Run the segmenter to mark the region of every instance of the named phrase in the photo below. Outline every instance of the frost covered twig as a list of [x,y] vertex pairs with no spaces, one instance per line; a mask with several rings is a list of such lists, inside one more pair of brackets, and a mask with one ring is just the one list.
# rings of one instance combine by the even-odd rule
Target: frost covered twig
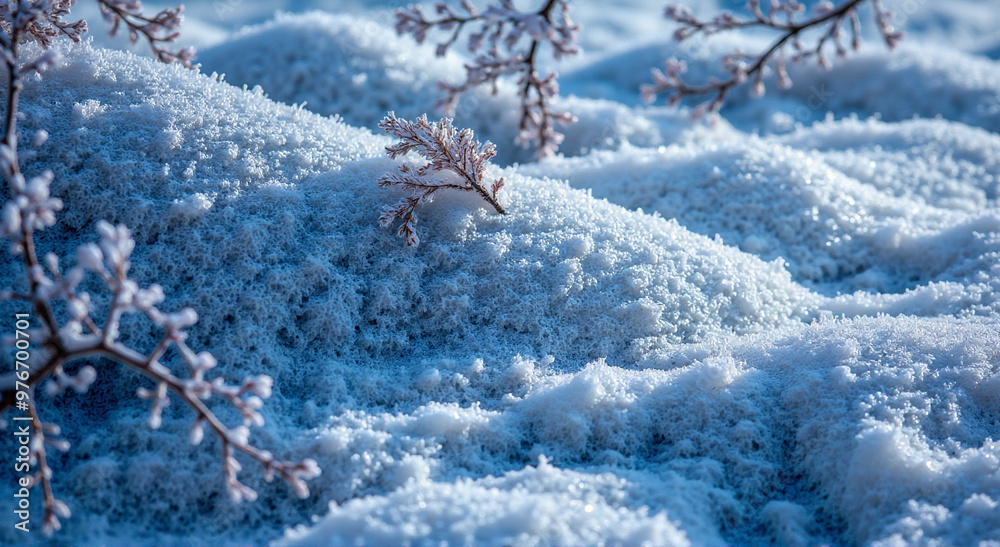
[[[20,33],[23,38],[39,42],[44,48],[48,49],[59,35],[64,35],[76,42],[80,42],[82,36],[87,30],[86,21],[64,22],[63,18],[69,14],[72,7],[76,4],[76,0],[48,0],[46,9],[31,11],[19,10],[18,5],[24,2],[5,2],[0,5],[0,29],[10,37],[12,31],[11,22],[16,14],[33,19],[29,23],[17,23],[22,29]],[[43,2],[35,1],[35,6],[40,6]]]
[[[809,19],[799,19],[807,9],[796,0],[772,0],[766,14],[758,0],[749,0],[746,6],[752,17],[743,20],[727,10],[709,20],[700,20],[685,6],[671,5],[666,8],[666,17],[680,24],[673,37],[679,42],[697,34],[708,35],[735,29],[753,27],[768,28],[780,32],[780,36],[761,55],[751,55],[736,51],[724,57],[721,63],[730,76],[724,80],[712,79],[707,83],[699,85],[686,83],[681,76],[686,70],[686,63],[675,58],[667,59],[664,70],[653,69],[654,83],[642,86],[643,100],[653,102],[658,94],[668,93],[668,104],[675,105],[686,96],[713,95],[710,99],[695,108],[695,118],[707,113],[717,113],[724,103],[729,90],[748,81],[753,81],[752,94],[760,97],[765,91],[763,79],[768,68],[773,64],[779,87],[786,88],[793,85],[786,71],[786,63],[815,59],[821,67],[830,68],[827,50],[830,45],[838,56],[847,56],[848,49],[857,50],[860,45],[860,19],[856,10],[867,0],[847,0],[838,5],[825,0],[816,4]],[[902,33],[895,31],[891,23],[892,13],[886,10],[879,0],[871,0],[874,17],[882,38],[891,50],[902,39]],[[812,28],[821,31],[815,42],[808,45],[801,41],[802,34]],[[792,49],[791,54],[786,51],[789,44]],[[849,32],[850,42],[846,41]]]
[[393,159],[414,151],[430,162],[415,169],[405,164],[400,165],[398,173],[390,173],[378,178],[379,187],[398,186],[410,192],[409,196],[402,198],[398,204],[384,208],[379,222],[387,228],[397,220],[402,221],[398,234],[406,239],[407,245],[417,245],[419,241],[413,226],[416,222],[414,211],[419,203],[433,201],[435,191],[447,188],[466,191],[475,191],[500,214],[506,213],[498,199],[498,193],[504,184],[503,177],[493,181],[487,189],[485,185],[485,171],[490,159],[497,154],[494,145],[488,141],[483,144],[476,140],[471,129],[456,130],[449,117],[437,122],[429,122],[425,114],[413,122],[395,117],[394,112],[389,112],[379,125],[387,134],[391,133],[401,140],[385,149]]
[[[179,63],[188,68],[193,68],[194,49],[189,47],[174,51],[165,45],[174,42],[179,35],[179,28],[182,22],[184,5],[162,10],[151,17],[144,14],[141,0],[95,0],[107,22],[111,25],[110,34],[115,37],[121,30],[123,25],[127,28],[130,42],[135,44],[140,36],[144,37],[158,60],[165,63]],[[88,29],[86,21],[66,22],[62,19],[68,15],[78,0],[24,0],[17,2],[0,2],[0,29],[10,37],[12,17],[17,13],[34,18],[30,24],[22,25],[23,29],[20,33],[20,38],[38,42],[47,50],[61,34],[79,43]],[[18,11],[21,3],[37,9],[30,12]]]
[[36,405],[30,403],[28,410],[31,426],[34,433],[29,447],[32,460],[31,464],[37,466],[38,470],[32,477],[32,484],[40,484],[43,492],[43,502],[44,514],[42,528],[45,535],[50,535],[61,528],[60,518],[68,518],[71,514],[68,504],[59,499],[55,498],[51,483],[52,470],[48,464],[46,445],[50,445],[62,451],[68,450],[70,444],[66,441],[50,439],[49,436],[58,436],[61,431],[57,425],[43,423],[38,415]]
[[152,16],[144,15],[141,0],[97,0],[103,16],[111,26],[111,36],[118,35],[123,24],[127,29],[130,42],[135,45],[140,35],[148,42],[155,56],[159,61],[167,63],[178,63],[188,68],[193,68],[194,48],[187,47],[176,51],[167,48],[166,44],[174,42],[179,35],[179,28],[183,19],[182,13],[184,9],[183,5],[173,8],[164,9]]
[[[234,452],[242,452],[262,465],[269,481],[275,473],[288,481],[299,496],[309,495],[305,481],[320,475],[315,461],[285,462],[249,443],[249,426],[263,424],[259,409],[271,393],[272,379],[265,375],[246,378],[238,385],[229,385],[220,377],[208,379],[205,374],[217,364],[210,352],[195,353],[187,344],[184,329],[197,322],[197,315],[191,308],[168,314],[158,309],[165,296],[158,284],[143,288],[127,276],[135,243],[126,227],[101,221],[97,227],[101,242],[81,245],[76,254],[77,265],[65,271],[52,252],[39,261],[34,233],[54,225],[63,202],[49,194],[53,175],[49,170],[29,180],[21,173],[18,155],[18,100],[25,76],[41,72],[56,61],[50,50],[27,62],[19,58],[19,44],[33,36],[49,36],[43,25],[52,23],[57,4],[23,1],[3,12],[0,34],[0,55],[8,73],[7,100],[0,151],[0,169],[8,183],[9,199],[0,212],[0,236],[11,241],[11,251],[24,266],[26,287],[23,291],[1,290],[0,299],[29,302],[41,328],[18,330],[17,335],[31,343],[30,357],[19,356],[15,373],[0,378],[0,412],[13,406],[27,414],[33,431],[29,449],[29,464],[36,469],[31,485],[41,485],[44,505],[43,532],[49,535],[60,528],[60,519],[69,516],[68,506],[54,495],[45,444],[66,450],[68,442],[51,438],[60,434],[57,426],[41,422],[36,387],[48,378],[47,393],[54,397],[69,387],[84,393],[97,376],[92,366],[83,366],[74,377],[67,374],[64,367],[72,362],[100,356],[142,373],[155,383],[154,390],[140,389],[138,397],[152,401],[149,423],[154,429],[160,425],[162,409],[169,404],[168,391],[196,411],[190,441],[199,444],[206,424],[220,440],[227,486],[233,501],[256,499],[256,492],[236,479],[240,466]],[[124,314],[141,314],[163,330],[162,338],[150,352],[141,352],[120,341],[120,320]],[[89,272],[99,277],[112,295],[105,315],[99,323],[89,294],[77,288]],[[243,425],[229,428],[204,403],[216,395],[228,401],[242,413]],[[186,365],[188,376],[176,375],[164,358],[171,348]],[[35,138],[36,147],[44,143],[44,131]]]
[[558,60],[577,54],[576,38],[580,27],[570,19],[568,0],[547,0],[538,12],[522,12],[514,7],[512,0],[502,0],[480,12],[469,0],[461,0],[462,14],[443,3],[436,4],[437,19],[428,19],[418,5],[396,11],[396,29],[399,34],[412,34],[418,43],[424,42],[430,29],[451,31],[450,39],[437,45],[437,56],[443,56],[458,39],[467,25],[476,27],[467,38],[467,50],[476,56],[474,63],[466,65],[466,81],[457,85],[441,82],[440,86],[447,96],[437,104],[447,115],[453,115],[462,94],[483,84],[490,84],[496,94],[498,77],[520,74],[517,84],[521,107],[518,142],[525,147],[536,142],[538,157],[554,154],[564,137],[554,129],[555,123],[572,124],[576,118],[569,113],[552,110],[551,102],[558,94],[557,73],[553,71],[542,77],[538,71],[538,52],[543,43],[551,44],[554,58]]

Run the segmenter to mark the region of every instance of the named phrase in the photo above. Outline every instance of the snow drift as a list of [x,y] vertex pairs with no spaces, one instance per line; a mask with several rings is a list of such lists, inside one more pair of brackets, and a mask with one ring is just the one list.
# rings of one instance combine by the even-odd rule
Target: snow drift
[[[836,120],[751,138],[728,126],[704,128],[661,110],[602,103],[625,117],[592,116],[611,125],[609,150],[502,169],[509,215],[496,216],[470,195],[446,195],[418,211],[423,242],[414,250],[377,224],[379,209],[399,197],[374,185],[378,176],[396,166],[381,150],[390,140],[361,128],[378,120],[386,100],[400,113],[430,103],[429,75],[456,65],[385,33],[330,61],[339,69],[317,72],[310,48],[333,53],[358,30],[344,18],[287,18],[243,33],[204,58],[243,86],[87,45],[67,50],[65,64],[25,89],[23,133],[45,128],[51,138],[24,170],[53,169],[66,212],[41,242],[44,250],[68,256],[101,218],[127,223],[136,235],[134,278],[163,285],[170,307],[193,306],[201,314],[191,345],[212,351],[231,376],[265,372],[275,377],[275,391],[255,440],[282,456],[315,458],[325,470],[304,502],[246,472],[262,499],[239,507],[228,502],[214,446],[190,447],[184,440],[191,416],[172,407],[158,432],[145,428],[146,404],[129,396],[141,382],[103,363],[91,394],[67,396],[48,408],[75,446],[56,469],[55,484],[75,510],[57,544],[233,544],[330,545],[399,543],[704,545],[730,543],[963,544],[1000,539],[1000,345],[995,296],[999,288],[996,135],[988,119],[969,128],[976,105],[942,119],[903,122]],[[152,332],[138,323],[123,325],[135,345],[153,343]],[[229,52],[273,43],[242,67]],[[22,542],[3,513],[0,542]],[[249,64],[272,55],[274,73],[255,73]],[[629,135],[639,118],[651,130],[648,142]],[[19,271],[5,268],[0,283],[10,284]],[[13,483],[6,469],[0,474],[5,496]],[[947,73],[945,58],[926,61]],[[579,98],[584,113],[598,101]]]

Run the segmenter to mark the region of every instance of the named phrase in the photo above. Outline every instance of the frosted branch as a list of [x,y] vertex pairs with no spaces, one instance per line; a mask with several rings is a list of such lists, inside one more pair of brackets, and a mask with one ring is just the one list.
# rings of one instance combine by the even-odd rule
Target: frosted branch
[[194,49],[189,47],[176,50],[169,49],[167,45],[173,43],[179,35],[179,29],[183,19],[184,6],[164,9],[154,15],[150,16],[143,13],[143,6],[141,0],[96,0],[106,21],[111,25],[110,35],[117,36],[123,29],[127,30],[129,41],[134,45],[141,36],[149,44],[156,58],[163,63],[178,63],[188,68],[193,68]]
[[72,22],[64,22],[64,17],[68,16],[72,7],[76,5],[76,0],[57,0],[37,1],[31,2],[3,2],[0,6],[0,28],[7,36],[12,36],[16,27],[19,38],[38,42],[47,50],[61,34],[79,43],[87,30],[87,23],[83,20]]
[[[141,36],[148,42],[156,58],[163,63],[178,63],[193,69],[194,49],[189,47],[175,50],[166,47],[177,39],[183,19],[183,6],[163,10],[151,16],[144,14],[142,2],[138,0],[96,0],[103,16],[111,26],[110,33],[114,37],[123,30],[127,30],[130,42],[135,44]],[[49,49],[60,35],[79,43],[88,29],[87,21],[83,20],[68,22],[63,19],[69,15],[78,0],[35,0],[16,2],[0,2],[0,29],[5,35],[1,39],[10,45],[14,27],[18,27],[18,40],[36,41],[45,49]],[[33,69],[28,62],[26,69]]]
[[466,81],[456,85],[439,82],[445,96],[437,105],[448,115],[453,115],[462,94],[482,85],[490,85],[496,94],[498,78],[517,74],[518,95],[521,103],[518,143],[526,148],[535,142],[539,158],[554,154],[564,137],[555,128],[556,123],[569,124],[576,120],[570,113],[552,110],[551,101],[558,96],[557,72],[541,76],[538,71],[538,52],[543,43],[550,44],[553,56],[557,60],[577,54],[576,40],[579,27],[570,18],[568,1],[564,0],[547,0],[538,12],[522,12],[516,9],[511,0],[501,0],[481,12],[467,0],[462,0],[460,13],[443,3],[436,4],[437,18],[428,18],[418,5],[396,11],[396,29],[399,34],[411,34],[419,44],[426,40],[429,31],[438,30],[450,33],[449,38],[437,45],[436,54],[442,57],[460,38],[465,29],[471,27],[466,44],[468,51],[475,56],[474,62],[466,65]]
[[407,245],[417,245],[420,241],[413,227],[417,220],[413,210],[422,202],[431,202],[436,191],[447,188],[464,191],[475,191],[500,214],[506,213],[498,198],[498,192],[505,185],[502,178],[496,179],[486,187],[485,172],[491,158],[496,155],[496,148],[489,141],[482,143],[474,139],[474,132],[470,129],[457,130],[448,117],[438,122],[429,122],[425,114],[413,122],[396,117],[392,111],[378,125],[401,140],[385,149],[394,160],[413,151],[429,162],[415,169],[405,164],[400,165],[398,173],[389,173],[379,178],[378,185],[384,188],[396,186],[411,193],[394,206],[386,207],[380,217],[381,226],[389,227],[397,220],[401,222],[398,234],[406,239]]
[[[721,59],[723,67],[729,75],[725,80],[713,79],[703,84],[691,84],[682,79],[687,67],[685,62],[674,58],[668,59],[663,70],[653,69],[653,83],[642,86],[642,97],[647,102],[654,102],[658,94],[667,94],[668,105],[677,105],[683,97],[710,95],[709,99],[695,107],[694,117],[718,112],[724,103],[728,92],[736,87],[752,81],[752,94],[759,97],[765,93],[764,74],[773,67],[779,87],[788,88],[793,84],[786,71],[787,62],[801,62],[813,60],[826,69],[830,66],[828,55],[831,48],[840,57],[846,56],[849,50],[857,50],[860,46],[860,20],[856,10],[867,0],[848,0],[836,6],[827,0],[816,4],[809,18],[801,19],[807,9],[796,0],[773,0],[765,13],[758,0],[750,0],[747,4],[750,18],[740,18],[727,10],[708,20],[697,19],[686,6],[671,5],[666,8],[666,17],[680,25],[673,37],[678,43],[698,34],[705,36],[741,28],[758,27],[776,30],[780,36],[760,55],[748,55],[737,50]],[[878,0],[871,0],[877,26],[884,41],[891,50],[902,39],[902,33],[895,31],[891,23],[892,13],[886,10]],[[812,29],[820,31],[816,41],[808,45],[801,40],[803,33]]]

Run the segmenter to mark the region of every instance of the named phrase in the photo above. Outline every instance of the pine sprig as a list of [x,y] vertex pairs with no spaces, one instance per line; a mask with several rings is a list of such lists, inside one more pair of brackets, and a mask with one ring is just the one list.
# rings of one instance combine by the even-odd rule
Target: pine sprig
[[401,140],[385,149],[393,160],[414,151],[428,162],[416,168],[401,163],[398,173],[388,173],[377,179],[380,188],[398,187],[410,193],[396,204],[385,208],[380,217],[380,225],[388,227],[398,220],[401,224],[398,233],[410,245],[417,245],[419,241],[414,226],[418,220],[414,212],[418,204],[432,202],[436,192],[442,189],[476,192],[500,214],[506,214],[497,194],[504,185],[503,177],[486,184],[485,172],[491,158],[496,155],[495,146],[489,142],[481,143],[475,139],[472,129],[456,129],[449,117],[437,122],[429,122],[425,114],[413,122],[396,117],[394,112],[389,112],[379,125],[388,134],[392,134]]

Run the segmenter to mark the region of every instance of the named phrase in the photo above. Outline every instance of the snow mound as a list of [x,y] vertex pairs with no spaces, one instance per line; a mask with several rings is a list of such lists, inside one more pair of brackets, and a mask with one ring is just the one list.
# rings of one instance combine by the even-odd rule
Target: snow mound
[[[847,176],[826,162],[823,154],[790,148],[767,138],[752,137],[741,141],[674,146],[654,150],[632,148],[569,159],[558,158],[521,168],[522,173],[557,177],[630,209],[658,213],[704,235],[720,235],[724,241],[767,260],[784,259],[794,279],[822,291],[832,293],[871,290],[884,293],[901,291],[934,281],[967,281],[996,265],[1000,213],[994,207],[973,214],[941,208],[928,201],[949,199],[936,195],[937,190],[921,188],[919,178],[911,190],[885,188]],[[953,153],[968,158],[963,164],[973,173],[995,168],[995,158],[979,146],[967,155],[958,147]],[[970,196],[987,205],[981,181],[956,179],[953,184],[959,197]],[[875,157],[891,172],[910,168],[907,154],[892,155],[882,147]],[[822,128],[786,138],[808,149],[809,135],[821,134]],[[851,159],[872,169],[862,146]],[[848,122],[844,138],[848,140],[858,122]],[[994,183],[987,178],[985,184],[992,194]]]
[[[198,56],[203,69],[224,73],[227,81],[239,85],[258,85],[274,100],[295,104],[324,115],[337,115],[350,124],[378,131],[377,124],[392,109],[400,117],[413,119],[427,112],[432,119],[437,112],[435,105],[443,96],[437,80],[461,81],[465,73],[462,58],[454,53],[441,57],[434,56],[434,45],[417,45],[411,38],[396,36],[393,30],[372,20],[320,12],[304,14],[279,14],[275,20],[243,30],[232,39],[216,47],[203,50]],[[462,97],[455,114],[456,125],[474,128],[479,137],[499,144],[500,160],[530,159],[531,154],[514,145],[517,129],[517,104],[512,86],[503,85],[501,94],[494,96],[484,90]]]
[[[271,344],[303,349],[335,347],[338,355],[390,356],[423,345],[492,353],[625,358],[626,347],[696,340],[716,332],[749,332],[809,317],[810,295],[794,285],[778,264],[768,264],[684,229],[675,222],[626,211],[555,181],[525,178],[507,171],[511,215],[490,215],[472,195],[449,196],[419,211],[426,244],[408,250],[391,232],[376,225],[380,209],[398,196],[377,188],[372,181],[395,166],[380,151],[387,140],[200,76],[128,62],[123,70],[111,62],[117,54],[80,49],[69,53],[69,63],[46,80],[40,98],[27,89],[26,130],[45,122],[51,142],[33,161],[57,166],[55,191],[71,204],[63,220],[67,230],[82,230],[101,217],[129,224],[143,246],[136,258],[136,275],[173,288],[173,298],[202,310],[203,320],[224,356],[267,355]],[[124,85],[131,91],[127,99],[115,91]]]
[[997,207],[1000,196],[1000,135],[964,125],[940,120],[913,120],[896,123],[888,123],[872,120],[845,119],[823,122],[782,136],[774,140],[799,149],[818,152],[826,163],[853,178],[895,196],[919,200],[936,207],[972,212]]
[[[161,283],[172,307],[194,306],[201,318],[190,343],[213,352],[230,375],[265,372],[275,377],[276,398],[266,407],[271,424],[258,435],[266,445],[299,443],[311,428],[345,404],[338,379],[345,369],[369,371],[362,408],[406,400],[407,383],[380,382],[380,369],[425,370],[424,360],[482,358],[486,367],[506,366],[520,356],[553,356],[559,369],[573,370],[598,357],[615,364],[634,363],[658,349],[726,334],[745,334],[798,323],[813,316],[818,298],[793,282],[780,263],[767,263],[662,218],[629,211],[552,180],[531,179],[507,170],[509,215],[490,214],[472,195],[444,196],[419,212],[425,241],[414,250],[376,223],[380,208],[398,197],[375,186],[374,179],[396,167],[381,151],[387,139],[179,68],[85,45],[65,51],[66,63],[24,89],[25,135],[45,127],[50,140],[24,168],[30,173],[49,166],[55,173],[54,192],[68,203],[58,225],[45,233],[41,247],[67,257],[101,218],[128,224],[138,239],[132,273],[141,284]],[[222,482],[210,455],[169,440],[185,430],[189,415],[175,407],[161,431],[144,431],[144,403],[112,394],[133,392],[139,381],[130,375],[103,374],[92,395],[77,400],[85,430],[64,423],[74,443],[92,447],[72,454],[65,463],[83,476],[59,475],[57,486],[79,493],[115,500],[115,508],[102,517],[84,504],[69,523],[81,540],[119,533],[100,524],[102,518],[154,528],[169,537],[196,528],[215,531],[237,515],[286,526],[302,509],[277,484],[266,489],[281,501],[238,509],[225,503],[199,517],[170,509],[220,494]],[[156,334],[141,320],[124,323],[131,344],[154,344]],[[98,464],[85,463],[106,446],[130,446]],[[15,284],[16,268],[0,272],[0,283]],[[440,380],[431,371],[416,384],[434,387]],[[168,468],[184,479],[157,484]],[[274,532],[274,527],[245,532],[258,539]],[[153,506],[141,502],[148,495],[171,501]]]
[[880,319],[814,326],[788,339],[761,341],[766,353],[759,347],[749,350],[758,357],[747,360],[755,365],[761,360],[770,361],[772,372],[783,379],[779,397],[784,425],[791,428],[789,452],[796,461],[793,491],[814,488],[818,491],[807,495],[846,524],[844,540],[861,544],[880,542],[887,544],[973,544],[980,540],[999,539],[997,496],[1000,491],[1000,444],[996,439],[1000,418],[997,396],[997,323],[904,318]]
[[352,125],[374,128],[390,109],[402,117],[414,118],[431,109],[441,97],[437,84],[438,75],[461,76],[464,72],[460,58],[454,55],[438,58],[425,47],[417,47],[410,38],[396,36],[392,30],[370,20],[321,12],[303,14],[278,14],[273,21],[244,29],[223,44],[198,52],[203,71],[224,73],[227,81],[236,85],[260,85],[270,98],[290,104],[305,103],[305,108],[324,115],[338,115]]
[[342,506],[331,504],[330,512],[317,526],[290,531],[279,546],[351,545],[361,543],[424,545],[540,545],[601,544],[687,546],[691,543],[663,514],[648,515],[645,509],[631,509],[620,502],[626,497],[628,482],[611,474],[596,475],[562,470],[549,465],[543,457],[540,464],[496,478],[488,477],[474,481],[460,479],[452,484],[410,484],[388,495],[354,500]]
[[[776,93],[781,99],[790,98],[801,104],[789,113],[798,121],[805,122],[820,118],[829,110],[839,116],[854,114],[865,117],[877,116],[884,121],[901,121],[916,117],[938,117],[985,129],[994,133],[1000,132],[1000,76],[996,61],[931,45],[924,46],[905,42],[897,51],[869,50],[835,64],[829,72],[813,66],[799,67],[790,73],[796,84],[792,89]],[[771,85],[769,90],[777,90],[777,86]]]

